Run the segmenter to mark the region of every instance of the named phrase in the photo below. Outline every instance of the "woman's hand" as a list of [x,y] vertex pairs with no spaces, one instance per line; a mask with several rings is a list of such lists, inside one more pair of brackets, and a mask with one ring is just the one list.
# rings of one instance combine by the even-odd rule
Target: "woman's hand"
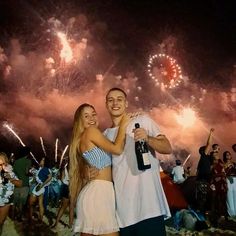
[[120,127],[122,127],[126,129],[129,123],[132,119],[133,117],[132,118],[132,113],[128,113],[124,114],[122,118],[120,123]]
[[129,114],[131,118],[135,118],[146,113],[143,112],[141,111],[138,112],[128,113]]

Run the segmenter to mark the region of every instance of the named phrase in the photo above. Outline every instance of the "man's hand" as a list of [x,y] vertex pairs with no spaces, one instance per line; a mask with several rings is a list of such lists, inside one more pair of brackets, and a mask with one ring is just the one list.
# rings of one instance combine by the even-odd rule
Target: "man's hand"
[[148,140],[148,136],[146,130],[143,128],[137,128],[133,130],[134,134],[134,140],[136,141],[143,140],[147,141]]

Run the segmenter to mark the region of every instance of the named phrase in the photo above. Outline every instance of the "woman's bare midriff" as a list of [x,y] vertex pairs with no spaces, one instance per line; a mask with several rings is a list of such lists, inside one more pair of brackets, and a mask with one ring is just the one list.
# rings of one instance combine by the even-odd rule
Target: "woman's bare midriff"
[[110,181],[112,181],[112,177],[111,166],[107,166],[109,167],[105,167],[104,169],[99,170],[99,174],[94,178],[96,179]]

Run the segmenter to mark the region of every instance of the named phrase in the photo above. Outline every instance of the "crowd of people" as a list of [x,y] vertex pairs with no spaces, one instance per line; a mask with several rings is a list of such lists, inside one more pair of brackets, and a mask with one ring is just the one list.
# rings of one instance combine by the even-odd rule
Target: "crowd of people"
[[[230,151],[224,151],[220,159],[220,147],[217,143],[212,144],[212,138],[214,129],[211,129],[205,146],[201,146],[199,149],[200,158],[197,167],[195,182],[193,189],[195,193],[194,199],[189,206],[190,207],[198,213],[213,226],[217,227],[220,220],[228,220],[228,217],[232,217],[236,216],[236,162],[234,162]],[[185,170],[180,160],[176,160],[176,166],[172,169],[171,176],[173,178],[173,182],[179,185],[181,190],[185,188],[185,182],[189,176],[188,172],[189,168]],[[232,144],[232,150],[236,153],[236,144]]]
[[[228,219],[228,216],[236,216],[236,199],[233,195],[236,190],[236,163],[233,161],[232,156],[230,151],[224,151],[222,159],[220,156],[220,146],[217,144],[212,144],[212,135],[215,129],[211,129],[209,135],[206,146],[200,147],[199,151],[200,155],[200,159],[197,168],[197,187],[196,196],[198,208],[204,215],[209,212],[210,214],[210,220],[213,225],[217,226],[218,222],[221,218]],[[232,144],[232,148],[235,153],[236,150],[236,144]]]
[[[49,204],[57,204],[64,199],[64,193],[63,189],[66,182],[66,178],[68,179],[68,172],[66,177],[64,171],[68,163],[68,158],[65,158],[60,168],[58,168],[56,174],[52,172],[56,167],[52,167],[51,162],[48,158],[44,157],[38,160],[37,159],[33,160],[30,156],[30,148],[26,146],[24,147],[20,147],[15,155],[10,157],[9,159],[5,153],[0,153],[0,200],[1,230],[7,216],[9,216],[15,221],[22,222],[26,220],[32,225],[36,223],[42,224],[44,216]],[[55,191],[55,181],[58,189],[59,190]]]
[[[0,222],[1,230],[7,215],[18,221],[26,220],[33,224],[42,222],[48,207],[51,204],[58,209],[54,222],[50,225],[51,229],[56,229],[60,220],[67,208],[69,212],[69,222],[68,226],[74,234],[78,233],[82,236],[96,235],[127,236],[166,235],[165,222],[174,212],[170,208],[162,184],[160,173],[160,165],[157,154],[172,154],[172,148],[168,139],[160,130],[158,126],[146,113],[127,113],[128,104],[126,92],[119,88],[112,88],[107,93],[105,100],[106,106],[111,118],[111,126],[102,133],[99,129],[99,122],[95,108],[91,105],[86,103],[79,106],[74,115],[73,129],[69,147],[69,158],[65,158],[59,167],[57,163],[52,166],[49,158],[44,157],[39,160],[33,160],[30,156],[30,147],[21,147],[13,160],[7,157],[5,153],[0,153]],[[236,165],[232,160],[232,154],[228,151],[224,151],[222,161],[219,155],[219,144],[212,145],[212,135],[215,130],[211,129],[206,145],[199,149],[200,156],[196,176],[196,202],[190,207],[206,216],[210,211],[212,224],[217,224],[218,218],[236,215],[235,203],[232,196],[236,183]],[[148,157],[152,167],[144,172],[138,169],[135,151],[135,142],[140,140],[147,142],[149,148]],[[180,186],[184,184],[190,175],[190,166],[185,171],[180,160],[176,160],[176,166],[172,170],[173,183]],[[136,123],[140,123],[140,128],[135,128]],[[236,143],[232,149],[236,152]]]

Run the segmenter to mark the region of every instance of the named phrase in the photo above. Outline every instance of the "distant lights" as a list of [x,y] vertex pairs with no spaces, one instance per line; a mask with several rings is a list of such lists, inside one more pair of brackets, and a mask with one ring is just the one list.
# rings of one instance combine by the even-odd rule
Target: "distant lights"
[[[178,87],[181,82],[182,82],[183,78],[181,67],[177,64],[176,60],[170,56],[166,54],[163,53],[161,54],[150,55],[147,67],[147,71],[150,78],[155,81],[155,86],[159,86],[163,89],[172,89]],[[153,71],[156,66],[158,69],[159,74],[158,75]]]

